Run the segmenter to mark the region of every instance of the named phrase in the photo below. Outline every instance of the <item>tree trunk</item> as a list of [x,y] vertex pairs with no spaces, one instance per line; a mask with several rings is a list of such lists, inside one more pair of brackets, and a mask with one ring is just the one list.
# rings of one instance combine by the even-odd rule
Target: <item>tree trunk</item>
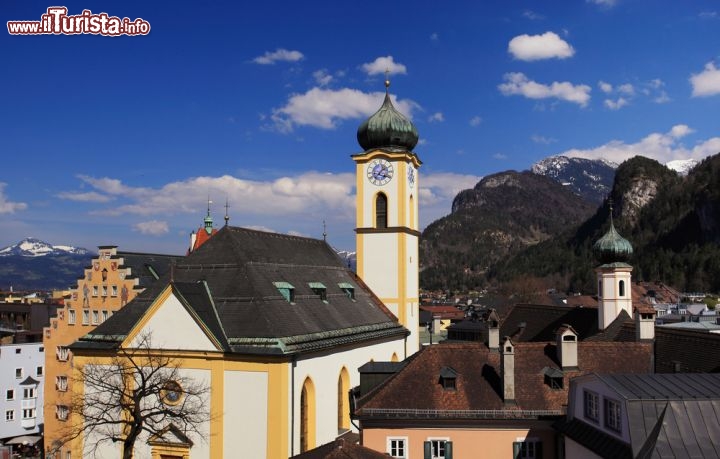
[[132,459],[133,457],[134,444],[141,430],[133,426],[125,439],[123,443],[123,459]]

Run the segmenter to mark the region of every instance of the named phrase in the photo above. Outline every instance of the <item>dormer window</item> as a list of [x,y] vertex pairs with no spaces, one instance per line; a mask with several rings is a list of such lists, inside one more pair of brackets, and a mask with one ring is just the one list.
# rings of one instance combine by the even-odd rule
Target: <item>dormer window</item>
[[564,385],[563,378],[564,375],[562,371],[556,368],[545,367],[543,370],[545,384],[548,385],[551,389],[562,390]]
[[338,285],[341,290],[347,295],[349,299],[354,301],[355,299],[355,293],[353,285],[349,283],[339,283]]
[[448,390],[455,391],[457,388],[456,382],[457,378],[457,372],[453,368],[449,367],[443,367],[440,372],[440,382],[442,385],[444,390]]
[[294,290],[294,286],[287,282],[273,282],[274,286],[278,289],[279,293],[285,298],[285,300],[293,304],[295,300]]
[[311,289],[315,295],[318,295],[323,302],[327,302],[327,290],[324,284],[323,284],[319,282],[311,282],[308,284]]

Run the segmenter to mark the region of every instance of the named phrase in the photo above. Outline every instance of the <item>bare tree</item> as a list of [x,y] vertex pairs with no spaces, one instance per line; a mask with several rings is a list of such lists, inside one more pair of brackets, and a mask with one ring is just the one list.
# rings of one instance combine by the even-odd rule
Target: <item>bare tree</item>
[[123,442],[123,459],[132,459],[136,441],[143,432],[156,437],[162,437],[172,425],[185,435],[203,438],[207,434],[200,431],[202,425],[210,420],[209,403],[209,386],[184,375],[180,368],[181,361],[165,355],[161,350],[153,349],[150,335],[139,337],[137,346],[131,349],[120,349],[108,361],[96,360],[75,368],[73,383],[85,389],[72,395],[72,404],[68,407],[69,421],[65,433],[60,442],[66,444],[81,436],[85,444],[84,450],[95,454],[101,445],[108,442]]

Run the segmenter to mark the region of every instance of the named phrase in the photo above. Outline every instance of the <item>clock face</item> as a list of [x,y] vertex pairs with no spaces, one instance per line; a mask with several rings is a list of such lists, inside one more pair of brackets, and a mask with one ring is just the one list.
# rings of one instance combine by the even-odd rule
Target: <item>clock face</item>
[[415,183],[415,169],[412,167],[410,167],[408,171],[408,181],[410,188],[413,188]]
[[370,182],[377,186],[381,186],[387,184],[392,179],[394,171],[391,163],[383,159],[376,159],[371,161],[367,169],[367,176]]

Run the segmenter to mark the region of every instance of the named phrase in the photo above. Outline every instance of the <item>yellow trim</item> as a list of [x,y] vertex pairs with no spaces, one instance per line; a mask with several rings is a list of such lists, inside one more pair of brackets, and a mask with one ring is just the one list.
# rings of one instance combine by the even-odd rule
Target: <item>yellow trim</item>
[[145,328],[150,319],[172,294],[172,285],[167,285],[161,293],[154,299],[152,304],[145,312],[139,321],[134,326],[128,334],[124,341],[121,344],[121,348],[129,347],[130,345],[141,331]]
[[301,397],[300,420],[300,425],[301,435],[302,437],[303,422],[307,422],[306,429],[306,447],[304,450],[301,442],[301,452],[308,451],[316,447],[316,397],[314,384],[310,376],[306,377],[301,390],[305,392],[305,400],[307,408],[305,415],[306,419],[303,419],[302,400],[302,395]]
[[177,457],[181,459],[190,459],[190,452],[189,448],[182,446],[161,445],[156,445],[151,447],[151,459],[161,459],[162,456],[165,455],[173,457]]
[[188,308],[181,299],[173,293],[172,285],[168,284],[162,292],[155,299],[149,308],[144,313],[141,319],[137,322],[120,346],[123,348],[129,347],[134,340],[145,327],[154,315],[165,303],[171,295],[176,298],[183,308],[190,316],[209,340],[210,340],[218,351],[222,351],[222,346],[214,335],[200,319],[195,312]]
[[[400,303],[400,301],[404,298],[396,297],[379,297],[380,301],[381,301],[386,304],[395,304]],[[415,298],[407,297],[403,299],[409,302],[419,302],[419,298]]]
[[[288,361],[264,362],[259,359],[255,361],[224,360],[222,355],[203,355],[203,352],[168,352],[163,354],[178,360],[178,368],[189,370],[209,370],[211,379],[209,440],[211,457],[221,457],[231,455],[231,452],[224,452],[224,395],[226,388],[224,384],[225,371],[263,372],[268,374],[267,403],[266,449],[268,458],[285,458],[289,456],[289,412],[289,365]],[[87,364],[103,365],[111,363],[112,355],[84,355],[75,357],[76,369]],[[83,438],[78,438],[71,446],[72,451],[82,451]],[[82,392],[83,384],[76,384],[74,390]]]
[[407,203],[406,199],[407,191],[407,164],[404,162],[399,162],[397,167],[398,171],[397,190],[398,201],[396,206],[398,211],[397,216],[397,220],[398,224],[394,226],[404,226],[409,227],[407,220]]
[[421,162],[415,153],[407,152],[387,152],[379,150],[373,150],[371,151],[352,156],[352,159],[359,164],[364,164],[373,160],[373,159],[380,158],[386,159],[390,161],[397,161],[412,162],[416,168],[420,167]]
[[[210,402],[211,420],[209,434],[210,451],[220,452],[219,456],[224,456],[224,425],[223,421],[224,407],[224,389],[225,391],[224,380],[225,362],[210,362],[210,377],[211,385]],[[221,422],[216,422],[215,416],[219,416]]]
[[[356,169],[356,227],[361,227],[364,219],[364,200],[365,194],[364,185],[363,164],[357,162]],[[363,235],[356,233],[356,272],[362,279],[364,275],[364,254],[362,249],[363,245]]]
[[338,409],[341,411],[338,414],[338,432],[342,429],[350,430],[350,419],[349,400],[348,393],[350,388],[349,383],[349,374],[347,368],[343,366],[338,377],[338,396],[341,400],[338,400]]
[[407,225],[410,229],[417,230],[417,224],[415,216],[416,215],[414,197],[411,193],[409,199],[409,224]]
[[401,301],[399,309],[400,321],[406,328],[410,329],[408,322],[407,282],[407,255],[406,238],[407,234],[403,233],[398,233],[398,294]]

